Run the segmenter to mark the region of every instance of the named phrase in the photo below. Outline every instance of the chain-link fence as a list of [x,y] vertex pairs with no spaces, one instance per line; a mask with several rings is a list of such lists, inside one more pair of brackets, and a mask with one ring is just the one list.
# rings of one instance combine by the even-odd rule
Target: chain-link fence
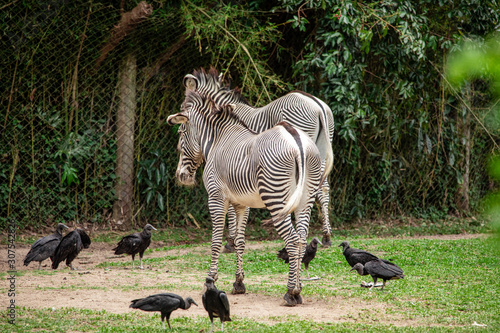
[[[144,224],[146,220],[159,226],[183,225],[187,219],[195,219],[199,224],[210,225],[204,186],[187,188],[176,185],[175,172],[178,159],[176,129],[166,125],[166,116],[178,110],[184,98],[183,76],[196,69],[217,65],[219,70],[238,73],[232,77],[242,88],[243,95],[256,104],[267,102],[266,93],[272,98],[294,88],[292,82],[282,83],[293,74],[286,66],[262,65],[262,59],[252,58],[245,66],[234,69],[235,64],[242,64],[249,45],[241,42],[224,21],[214,23],[218,32],[196,30],[192,26],[208,12],[190,3],[162,2],[127,2],[123,9],[119,3],[104,1],[83,1],[46,0],[42,1],[12,1],[1,8],[2,36],[0,91],[1,96],[0,179],[0,228],[6,227],[8,217],[16,218],[23,228],[76,220],[103,226],[123,224],[126,229],[134,223]],[[428,217],[432,213],[472,212],[490,184],[483,168],[492,144],[480,137],[479,144],[469,148],[468,157],[455,164],[446,172],[448,180],[434,183],[446,166],[430,154],[424,159],[388,150],[379,145],[380,151],[349,150],[344,137],[335,137],[335,145],[344,147],[341,152],[335,149],[336,159],[331,181],[331,216],[337,222],[357,217],[370,218],[379,215]],[[455,168],[467,176],[466,207],[457,208],[455,196],[464,188],[451,176]],[[422,145],[414,149],[422,152],[435,149],[425,133],[419,133]],[[358,125],[359,148],[367,140],[378,140]],[[264,78],[250,74],[248,68],[258,68]],[[425,121],[444,120],[443,115],[433,115]],[[426,176],[418,172],[422,167],[429,171]],[[253,47],[252,53],[269,52]],[[278,63],[276,54],[271,62]]]

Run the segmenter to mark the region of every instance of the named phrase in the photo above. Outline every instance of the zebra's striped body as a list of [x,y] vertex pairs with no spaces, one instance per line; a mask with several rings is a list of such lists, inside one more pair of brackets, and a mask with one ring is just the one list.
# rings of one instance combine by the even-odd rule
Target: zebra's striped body
[[[291,258],[287,288],[285,299],[291,306],[301,302],[300,293],[300,261],[305,251],[310,215],[315,195],[322,181],[321,159],[317,147],[307,135],[285,123],[281,123],[274,127],[259,134],[252,131],[232,113],[231,106],[216,108],[212,101],[201,96],[195,92],[189,92],[180,112],[167,118],[170,125],[181,123],[179,130],[180,136],[179,143],[180,157],[176,175],[180,182],[187,185],[194,183],[195,170],[205,161],[203,176],[204,185],[208,193],[208,204],[213,226],[211,250],[212,254],[209,276],[217,280],[218,268],[218,260],[221,249],[225,218],[229,205],[234,207],[236,219],[236,233],[235,244],[237,255],[236,281],[234,285],[233,293],[244,293],[242,259],[245,243],[244,235],[248,214],[248,207],[259,208],[266,208],[270,211],[273,223],[278,233],[283,239]],[[295,211],[296,229],[292,225],[290,213]]]
[[[201,95],[210,98],[219,106],[230,104],[235,104],[234,112],[249,128],[258,133],[262,132],[274,126],[281,121],[285,121],[294,127],[302,130],[314,141],[320,152],[323,168],[327,176],[332,168],[324,169],[325,165],[332,165],[333,158],[332,145],[334,126],[333,115],[330,108],[323,102],[315,97],[303,92],[295,91],[283,96],[260,108],[251,107],[241,95],[238,89],[231,90],[224,85],[216,70],[212,68],[208,73],[203,70],[186,75],[184,79],[184,84],[188,92],[195,91]],[[327,247],[331,245],[330,237],[331,233],[331,228],[329,220],[329,184],[326,177],[316,197],[321,206],[323,222],[323,242]],[[235,238],[234,212],[229,208],[229,243]]]

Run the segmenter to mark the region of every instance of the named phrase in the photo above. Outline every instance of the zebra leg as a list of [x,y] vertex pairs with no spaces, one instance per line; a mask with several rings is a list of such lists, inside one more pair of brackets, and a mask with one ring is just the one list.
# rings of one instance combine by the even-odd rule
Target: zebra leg
[[[301,278],[300,280],[301,272],[301,267],[302,259],[304,256],[307,244],[306,238],[307,236],[307,232],[305,237],[302,233],[298,233],[297,250],[298,253],[296,258],[294,259],[296,268],[295,277],[296,275],[296,287],[292,290],[289,289],[287,294],[289,294],[296,304],[302,304],[303,302],[302,298],[300,294],[302,289]],[[290,257],[290,263],[292,260]]]
[[301,289],[300,280],[300,270],[301,258],[299,254],[299,237],[295,231],[291,221],[291,216],[289,215],[282,221],[275,221],[275,228],[280,236],[285,241],[285,247],[289,255],[289,273],[287,287],[287,293],[283,296],[288,306],[293,306],[300,304],[298,301],[302,302],[302,299],[295,296],[300,294]]
[[235,281],[233,287],[232,294],[243,294],[247,291],[243,282],[244,278],[243,263],[243,254],[245,247],[245,233],[246,225],[249,213],[249,208],[244,206],[234,206],[235,213],[236,218],[235,222],[236,226],[236,233],[235,244],[237,256],[237,266],[235,276]]
[[236,236],[236,228],[237,230],[236,221],[236,215],[234,207],[230,204],[227,215],[228,217],[228,226],[229,234],[227,240],[227,242],[223,249],[222,253],[234,253],[235,251],[235,244],[234,244]]
[[321,207],[321,212],[323,225],[322,228],[323,234],[322,243],[324,247],[331,247],[331,231],[332,233],[331,226],[329,220],[329,189],[329,185],[327,179],[325,179],[320,190],[316,193],[316,198],[319,203]]
[[224,227],[226,213],[228,209],[228,203],[224,200],[222,198],[209,196],[208,203],[210,213],[212,222],[212,231],[211,254],[211,261],[210,270],[208,276],[212,277],[216,282],[218,278],[218,264],[220,252],[221,252]]
[[[311,190],[307,198],[301,207],[298,207],[294,213],[296,221],[296,230],[298,237],[298,252],[297,265],[298,269],[297,273],[298,285],[299,283],[298,292],[293,293],[293,298],[296,300],[297,304],[302,304],[302,298],[300,294],[302,288],[300,284],[301,264],[303,256],[304,257],[307,245],[307,239],[309,227],[310,218],[312,209],[314,202],[314,194],[318,192],[318,191]],[[310,187],[313,189],[315,187]],[[307,273],[307,266],[306,271]]]

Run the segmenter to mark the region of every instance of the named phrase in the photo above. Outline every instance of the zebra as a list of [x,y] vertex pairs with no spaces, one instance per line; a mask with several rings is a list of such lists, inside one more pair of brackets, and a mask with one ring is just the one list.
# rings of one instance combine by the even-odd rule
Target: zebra
[[[294,127],[303,130],[316,144],[320,152],[324,169],[325,164],[331,164],[330,160],[333,160],[332,143],[334,128],[334,123],[332,111],[323,101],[311,95],[301,91],[293,91],[260,108],[252,107],[242,95],[238,88],[231,90],[223,82],[221,76],[215,68],[211,67],[207,73],[204,69],[194,71],[193,74],[187,74],[182,80],[187,92],[194,91],[213,100],[217,105],[236,104],[234,111],[247,126],[256,132],[261,132],[270,128],[281,121],[285,121]],[[326,177],[319,192],[317,192],[316,199],[320,204],[322,220],[322,230],[323,234],[322,243],[325,247],[331,246],[331,227],[329,219],[329,184]],[[223,252],[234,252],[234,240],[236,229],[234,221],[234,211],[231,206],[228,211],[229,221],[229,232],[228,241]],[[327,176],[330,172],[331,168],[326,170]]]
[[[275,127],[258,134],[250,129],[234,114],[232,105],[217,106],[210,100],[195,92],[189,92],[181,107],[181,112],[169,116],[167,120],[169,125],[180,124],[178,148],[180,155],[175,177],[184,185],[194,185],[196,171],[204,161],[203,181],[208,195],[208,205],[212,222],[211,262],[208,276],[218,280],[218,261],[221,250],[225,219],[229,204],[234,208],[236,219],[236,229],[235,245],[237,256],[236,279],[233,285],[233,294],[245,293],[244,277],[242,257],[245,246],[245,231],[248,215],[248,207],[269,209],[271,216],[271,222],[284,241],[291,258],[286,292],[284,299],[290,307],[302,303],[300,277],[301,259],[304,255],[311,211],[315,195],[325,176],[322,171],[320,154],[314,142],[303,132],[294,128],[285,122],[278,123]],[[291,212],[295,212],[296,228],[291,221]]]

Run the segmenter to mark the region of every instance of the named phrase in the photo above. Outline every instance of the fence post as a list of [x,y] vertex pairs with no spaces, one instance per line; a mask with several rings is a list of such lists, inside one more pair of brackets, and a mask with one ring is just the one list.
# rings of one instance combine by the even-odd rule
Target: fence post
[[134,155],[134,135],[136,104],[136,85],[137,67],[135,54],[131,53],[126,55],[120,66],[119,77],[120,82],[118,87],[120,99],[116,116],[117,132],[117,143],[116,172],[117,180],[115,189],[117,198],[113,206],[113,218],[121,230],[130,230],[132,227],[133,205]]

